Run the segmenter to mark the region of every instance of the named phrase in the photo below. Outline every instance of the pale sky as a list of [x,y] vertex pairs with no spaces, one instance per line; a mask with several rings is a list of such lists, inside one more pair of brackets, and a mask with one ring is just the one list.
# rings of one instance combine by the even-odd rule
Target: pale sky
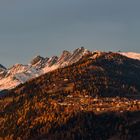
[[34,56],[39,55],[46,57],[49,57],[53,55],[59,55],[64,50],[72,50],[79,47],[83,46],[90,50],[113,51],[119,51],[117,50],[127,51],[140,52],[140,0],[0,0],[0,64],[6,66],[10,66],[16,63],[21,63],[25,64],[29,62]]

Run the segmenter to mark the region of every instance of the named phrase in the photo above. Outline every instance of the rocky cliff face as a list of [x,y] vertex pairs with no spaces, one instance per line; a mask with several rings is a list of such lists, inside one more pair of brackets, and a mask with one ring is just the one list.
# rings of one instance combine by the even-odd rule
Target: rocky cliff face
[[6,70],[7,70],[4,66],[0,64],[0,79],[4,78],[4,77],[6,74]]

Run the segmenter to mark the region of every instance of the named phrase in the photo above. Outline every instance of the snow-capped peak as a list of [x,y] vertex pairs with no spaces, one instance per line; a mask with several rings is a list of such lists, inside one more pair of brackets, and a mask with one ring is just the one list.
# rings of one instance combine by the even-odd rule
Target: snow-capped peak
[[[11,67],[12,68],[6,69],[4,66],[0,65],[0,90],[6,89],[10,89],[15,87],[21,83],[23,83],[31,79],[39,76],[45,73],[55,70],[59,68],[62,68],[66,66],[70,65],[79,61],[84,56],[90,54],[91,58],[94,59],[95,59],[100,56],[103,52],[99,51],[95,51],[91,52],[86,49],[83,47],[81,47],[71,52],[64,50],[60,56],[60,57],[55,56],[48,58],[47,57],[45,58],[39,55],[32,59],[29,64],[25,65],[21,64],[16,64]],[[136,59],[140,60],[140,55],[139,53],[127,52],[119,52],[119,54],[126,56],[130,58]]]
[[41,75],[41,71],[39,71],[36,69],[28,65],[16,64],[14,65],[10,68],[5,71],[3,75],[0,75],[0,90],[9,89],[13,88],[20,84],[21,83],[23,83],[29,80],[30,79],[38,76]]
[[119,52],[120,54],[125,56],[129,58],[140,60],[140,53],[130,52]]
[[18,63],[12,66],[12,67],[8,69],[8,74],[12,74],[12,75],[17,73],[21,73],[21,72],[25,71],[28,66],[29,65],[18,64]]
[[59,58],[55,56],[51,57],[48,61],[47,63],[48,63],[43,69],[44,73],[55,70],[55,69],[64,67],[72,64],[77,62],[78,61],[85,55],[89,53],[91,51],[89,51],[83,47],[79,48],[75,50],[71,53],[68,51],[64,50],[62,54]]
[[45,67],[46,66],[49,59],[50,58],[45,57],[47,58],[42,57],[39,55],[34,58],[32,60],[29,65],[32,67],[36,69],[41,69]]
[[72,54],[68,51],[64,50],[62,54],[59,58],[57,63],[61,64],[67,61],[68,61],[68,60],[71,56]]
[[84,55],[88,54],[90,51],[89,51],[83,47],[79,48],[75,50],[74,51],[69,60],[69,64],[75,63],[76,62],[81,59]]
[[0,90],[6,89],[10,89],[15,87],[21,83],[23,83],[29,80],[30,79],[34,78],[41,75],[42,74],[55,70],[55,69],[64,67],[72,64],[78,61],[85,55],[89,53],[89,51],[83,47],[82,47],[75,50],[71,53],[71,52],[64,50],[60,57],[54,56],[50,58],[45,58],[39,55],[35,57],[31,60],[29,64],[25,65],[21,64],[16,64],[11,67],[12,68],[6,69],[4,66],[0,65]]

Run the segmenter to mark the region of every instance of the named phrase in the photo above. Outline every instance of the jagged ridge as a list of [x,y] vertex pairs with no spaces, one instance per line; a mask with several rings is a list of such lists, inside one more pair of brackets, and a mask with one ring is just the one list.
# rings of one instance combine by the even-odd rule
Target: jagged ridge
[[[71,52],[65,50],[60,57],[54,56],[50,58],[46,57],[46,58],[40,56],[36,56],[28,65],[16,64],[7,70],[4,66],[0,65],[0,90],[10,89],[13,88],[22,83],[24,83],[29,80],[33,78],[35,78],[45,73],[52,71],[56,69],[66,67],[64,66],[72,65],[72,64],[77,62],[78,61],[85,55],[95,53],[89,51],[83,47],[82,47],[73,51],[73,53],[69,53]],[[134,53],[119,53],[122,55],[129,57],[129,58],[138,59],[140,60],[140,54]],[[91,57],[93,57],[95,60],[96,56],[96,55],[100,55],[100,52],[96,51],[94,51],[99,53]]]
[[60,57],[54,56],[50,58],[45,58],[40,56],[36,56],[28,65],[16,64],[7,70],[2,66],[1,65],[2,71],[0,75],[0,90],[10,89],[15,87],[21,83],[25,83],[27,81],[31,79],[39,76],[45,73],[55,70],[55,69],[64,67],[72,64],[78,61],[82,58],[82,56],[90,52],[83,47],[76,49],[73,53],[67,52],[69,51],[63,51],[62,55]]

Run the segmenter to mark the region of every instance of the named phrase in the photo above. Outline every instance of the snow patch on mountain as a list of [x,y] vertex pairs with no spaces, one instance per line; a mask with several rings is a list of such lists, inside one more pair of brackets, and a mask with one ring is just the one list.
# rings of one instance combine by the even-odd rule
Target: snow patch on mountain
[[9,77],[4,78],[0,80],[0,90],[9,89],[13,88],[20,84],[20,82],[16,79],[9,76]]
[[42,74],[42,71],[40,70],[38,70],[28,65],[16,64],[9,69],[7,71],[4,77],[0,79],[0,90],[9,89],[13,88],[22,83],[24,83],[30,79],[37,77]]
[[129,58],[140,60],[140,53],[130,52],[120,52],[120,54],[125,56]]

